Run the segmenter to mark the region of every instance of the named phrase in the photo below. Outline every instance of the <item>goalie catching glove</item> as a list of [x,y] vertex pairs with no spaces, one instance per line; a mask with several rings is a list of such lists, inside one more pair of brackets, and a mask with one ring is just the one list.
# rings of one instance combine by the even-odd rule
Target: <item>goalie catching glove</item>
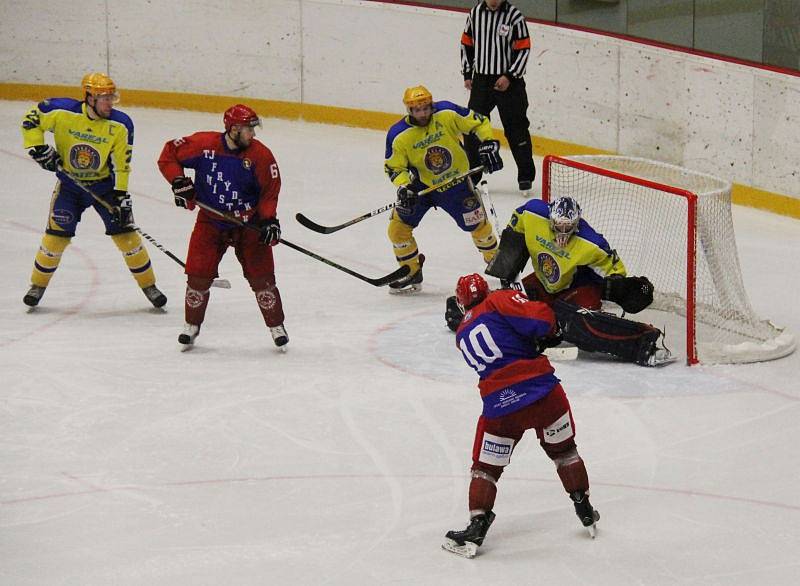
[[612,275],[604,279],[602,298],[618,304],[625,312],[632,313],[638,313],[652,304],[653,300],[654,287],[650,281],[645,277],[623,277],[620,275]]

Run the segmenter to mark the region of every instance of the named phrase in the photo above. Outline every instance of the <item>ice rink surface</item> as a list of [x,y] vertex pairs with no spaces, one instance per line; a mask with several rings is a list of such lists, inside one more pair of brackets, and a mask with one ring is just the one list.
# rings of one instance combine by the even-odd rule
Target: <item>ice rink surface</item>
[[[232,252],[224,259],[220,274],[232,282],[231,290],[215,289],[196,349],[180,354],[176,338],[182,328],[184,275],[175,263],[150,245],[159,287],[170,297],[165,313],[150,308],[94,212],[88,210],[39,308],[29,314],[21,301],[46,219],[54,176],[39,169],[22,150],[19,123],[30,103],[0,102],[1,252],[3,278],[0,295],[0,585],[37,585],[476,584],[794,584],[800,567],[800,384],[800,354],[758,365],[685,367],[681,361],[659,370],[589,359],[554,363],[574,409],[579,449],[589,468],[593,502],[602,515],[594,541],[582,529],[550,463],[531,436],[522,441],[499,485],[495,522],[476,560],[465,560],[439,549],[445,531],[466,526],[468,473],[475,421],[481,409],[474,373],[464,363],[443,320],[444,301],[460,275],[483,270],[471,240],[442,212],[431,211],[415,234],[427,260],[423,294],[397,298],[285,247],[276,248],[277,276],[291,339],[288,354],[277,353]],[[372,277],[395,269],[384,214],[332,235],[312,234],[293,220],[298,210],[321,223],[337,224],[394,200],[394,192],[383,174],[384,132],[267,119],[258,136],[274,151],[284,176],[279,209],[284,238]],[[800,335],[799,221],[736,206],[734,216],[745,283],[756,311]],[[221,115],[124,108],[137,124],[131,190],[138,225],[183,258],[195,214],[176,208],[155,163],[164,141],[196,131],[220,129]],[[515,169],[509,151],[502,150],[508,167],[489,181],[502,223],[522,200],[515,192]]]

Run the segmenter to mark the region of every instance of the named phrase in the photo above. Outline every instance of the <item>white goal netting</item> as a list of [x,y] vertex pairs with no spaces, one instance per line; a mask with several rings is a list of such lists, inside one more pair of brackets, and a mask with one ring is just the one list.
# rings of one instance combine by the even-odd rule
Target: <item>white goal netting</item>
[[633,157],[600,155],[596,156],[546,157],[543,184],[543,198],[547,200],[562,195],[574,196],[582,207],[584,217],[595,229],[603,234],[622,259],[630,275],[645,275],[653,282],[656,292],[653,309],[683,316],[686,328],[687,363],[742,363],[775,359],[791,353],[795,347],[794,336],[768,321],[760,319],[752,310],[741,276],[731,211],[731,184],[713,176],[660,162]]

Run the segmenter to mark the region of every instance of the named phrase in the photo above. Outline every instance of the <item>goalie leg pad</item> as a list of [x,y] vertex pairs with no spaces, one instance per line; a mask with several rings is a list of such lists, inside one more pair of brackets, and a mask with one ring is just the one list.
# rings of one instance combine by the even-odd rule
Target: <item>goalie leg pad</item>
[[627,320],[605,312],[588,310],[560,300],[552,305],[563,331],[564,340],[573,343],[581,350],[607,353],[629,362],[646,365],[649,357],[655,352],[659,339],[663,336],[662,332],[651,325]]

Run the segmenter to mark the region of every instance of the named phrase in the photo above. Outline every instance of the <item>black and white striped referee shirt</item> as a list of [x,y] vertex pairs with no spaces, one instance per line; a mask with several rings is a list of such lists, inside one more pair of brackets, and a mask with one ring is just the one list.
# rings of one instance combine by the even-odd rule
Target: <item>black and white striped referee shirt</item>
[[473,72],[488,75],[506,75],[517,78],[524,76],[530,52],[531,43],[525,18],[517,8],[505,1],[494,11],[489,10],[483,1],[470,10],[465,29],[461,39],[461,52],[462,72],[465,79],[471,79]]

